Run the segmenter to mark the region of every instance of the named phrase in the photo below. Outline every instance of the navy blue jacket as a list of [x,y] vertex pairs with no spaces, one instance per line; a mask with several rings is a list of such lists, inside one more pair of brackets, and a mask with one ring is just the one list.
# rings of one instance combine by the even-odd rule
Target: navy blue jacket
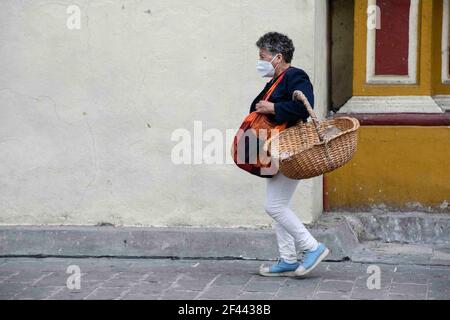
[[[301,69],[293,67],[290,67],[286,72],[284,77],[272,94],[268,101],[275,104],[275,115],[268,115],[269,119],[279,124],[287,122],[289,127],[293,126],[300,120],[306,122],[310,115],[302,102],[292,100],[293,92],[300,89],[305,95],[313,108],[314,108],[314,99],[313,86],[306,72]],[[277,79],[273,79],[269,82],[268,82],[262,92],[256,97],[251,106],[250,113],[256,111],[256,104],[261,101],[266,93]]]

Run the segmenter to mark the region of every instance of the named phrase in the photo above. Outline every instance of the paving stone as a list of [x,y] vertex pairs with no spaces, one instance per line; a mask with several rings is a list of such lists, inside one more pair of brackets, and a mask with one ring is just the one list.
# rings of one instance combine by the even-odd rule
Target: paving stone
[[[58,287],[65,286],[67,285],[67,281],[70,276],[70,274],[55,273],[55,272],[51,274],[36,281],[31,285],[35,287],[50,286],[48,287],[54,286]],[[81,276],[80,280],[82,283],[84,279]]]
[[45,277],[50,275],[52,273],[45,273],[29,271],[25,271],[27,272],[20,272],[14,275],[9,277],[2,282],[15,283],[23,283],[30,284],[30,285]]
[[[52,272],[56,270],[61,269],[66,270],[67,267],[61,265],[64,260],[65,259],[61,259],[63,261],[53,263],[54,262],[47,262],[43,259],[25,260],[20,260],[23,258],[15,258],[14,260],[10,260],[5,264],[0,267],[0,269],[7,272],[10,271],[16,272],[15,271],[27,272],[44,273]],[[38,264],[36,260],[40,260]],[[67,264],[67,260],[66,262],[63,264]]]
[[389,300],[412,300],[419,301],[427,299],[422,295],[416,295],[398,294],[389,294],[388,297]]
[[[162,299],[205,300],[232,299],[257,300],[270,299],[295,300],[316,299],[357,299],[372,300],[377,299],[450,300],[450,268],[444,266],[388,265],[380,265],[382,290],[369,290],[366,283],[369,276],[367,272],[368,264],[345,262],[328,262],[321,264],[316,271],[304,278],[270,278],[258,276],[257,271],[262,262],[237,260],[236,261],[194,260],[140,259],[73,259],[55,258],[51,259],[25,258],[7,258],[0,267],[0,299],[120,299],[147,300]],[[67,278],[71,275],[65,272],[68,265],[79,265],[82,273],[80,289],[70,290],[66,287]]]
[[401,295],[405,297],[411,297],[425,299],[426,297],[427,291],[428,289],[426,285],[414,284],[399,284],[393,283],[389,292],[390,297],[391,296],[396,295]]
[[240,274],[235,275],[231,275],[221,274],[220,277],[215,280],[213,284],[216,285],[245,285],[252,277],[252,275],[238,275]]
[[212,286],[209,288],[199,296],[199,300],[204,298],[209,299],[235,299],[242,293],[241,288],[242,290],[242,287],[237,285],[225,285],[221,286]]
[[100,268],[99,270],[84,272],[82,269],[81,274],[81,281],[106,281],[113,277],[117,272],[106,271],[102,271]]
[[202,291],[207,285],[210,281],[209,279],[201,280],[180,279],[175,283],[173,284],[172,288],[179,290],[181,290]]
[[150,282],[142,281],[135,285],[130,288],[132,293],[141,294],[157,294],[161,293],[170,288],[173,284],[174,283],[164,282]]
[[59,290],[61,290],[61,287],[28,287],[20,293],[16,295],[14,299],[19,300],[39,300],[46,299]]
[[103,282],[102,286],[105,287],[128,287],[133,286],[141,282],[143,278],[144,275],[140,274],[132,273],[130,274],[118,274],[120,275],[115,274],[114,276],[107,280]]
[[119,299],[122,295],[126,294],[128,290],[124,288],[120,287],[121,288],[106,288],[100,287],[95,290],[90,294],[83,299],[88,300],[112,300]]
[[350,297],[351,299],[362,300],[387,300],[389,291],[386,288],[382,289],[373,289],[371,290],[366,287],[367,288],[363,288],[359,287],[361,288],[354,288],[351,293]]
[[349,296],[344,294],[333,293],[325,292],[318,292],[318,293],[314,295],[313,299],[316,300],[349,300]]
[[443,281],[437,280],[433,280],[429,282],[427,295],[429,299],[436,300],[450,300],[450,281],[442,280]]
[[0,299],[5,300],[12,298],[13,298],[28,287],[28,285],[19,283],[0,283]]
[[155,282],[153,281],[161,282],[165,282],[172,283],[176,281],[181,275],[182,277],[182,273],[176,273],[160,271],[161,272],[154,272],[148,276],[146,280],[143,281],[150,282]]
[[401,273],[397,272],[393,274],[392,282],[401,284],[405,284],[409,283],[414,284],[422,284],[426,285],[427,284],[429,279],[430,279],[430,275],[423,274],[419,273]]
[[434,279],[429,281],[430,288],[440,290],[445,290],[450,291],[450,280],[442,279],[443,280],[439,279],[439,280]]
[[361,272],[355,273],[348,272],[332,271],[328,271],[320,276],[324,277],[323,278],[330,280],[349,281],[354,281],[363,274],[359,273]]
[[427,272],[428,273],[430,277],[430,281],[436,280],[443,281],[450,281],[450,272],[445,269],[444,270],[438,269],[432,269]]
[[450,293],[443,293],[437,292],[439,293],[429,293],[428,295],[428,299],[431,300],[450,300]]
[[158,300],[159,297],[160,299],[160,295],[156,294],[152,295],[153,294],[146,294],[128,293],[130,294],[126,294],[122,299],[123,300]]
[[324,279],[321,278],[306,277],[302,278],[287,278],[285,282],[282,285],[283,288],[287,288],[291,287],[302,290],[315,290],[320,282]]
[[342,280],[336,280],[324,279],[320,284],[317,290],[317,292],[339,293],[350,293],[354,285],[354,282],[350,281]]
[[262,292],[243,292],[238,298],[238,300],[271,300],[274,298],[274,294]]
[[177,290],[170,289],[160,296],[160,299],[167,300],[193,300],[198,294],[199,293],[195,291]]
[[62,290],[58,291],[49,297],[48,296],[48,300],[81,300],[88,296],[95,290],[100,286],[84,286],[82,285],[80,289],[75,289],[71,290],[66,288],[67,287],[60,289]]
[[426,274],[430,272],[430,271],[435,268],[433,267],[421,265],[407,264],[403,264],[405,265],[398,265],[394,266],[394,268],[395,272],[400,273],[415,273]]
[[281,285],[285,282],[285,278],[280,278],[277,280],[265,280],[265,278],[257,279],[259,278],[252,278],[243,288],[244,291],[251,292],[274,292],[278,291]]
[[286,300],[301,300],[310,299],[313,297],[317,285],[313,285],[315,286],[306,287],[296,286],[285,286],[281,287],[279,291],[277,292],[276,297],[277,299]]
[[15,270],[8,269],[1,269],[0,267],[0,277],[3,278],[10,277],[17,273],[19,271]]

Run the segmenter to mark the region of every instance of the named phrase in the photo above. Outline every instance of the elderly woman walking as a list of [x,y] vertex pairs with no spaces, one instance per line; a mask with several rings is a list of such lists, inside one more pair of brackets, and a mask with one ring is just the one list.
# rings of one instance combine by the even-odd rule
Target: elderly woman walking
[[[295,49],[292,40],[285,35],[275,32],[271,32],[262,36],[256,43],[259,50],[259,60],[257,66],[257,70],[262,77],[273,78],[267,84],[262,92],[256,97],[251,106],[250,112],[257,112],[267,115],[269,119],[278,124],[287,123],[287,127],[293,126],[300,120],[306,122],[309,116],[305,107],[301,102],[292,100],[293,92],[300,89],[314,107],[314,98],[313,87],[307,74],[301,69],[291,66],[291,63]],[[280,256],[277,263],[270,266],[261,265],[259,272],[261,276],[303,276],[309,273],[329,254],[329,250],[315,239],[295,214],[290,208],[290,203],[299,181],[290,179],[278,172],[274,177],[267,179],[265,210],[274,220],[273,225],[276,234]],[[282,74],[283,78],[266,102],[262,99],[268,91]],[[302,254],[303,258],[299,259],[298,254]]]

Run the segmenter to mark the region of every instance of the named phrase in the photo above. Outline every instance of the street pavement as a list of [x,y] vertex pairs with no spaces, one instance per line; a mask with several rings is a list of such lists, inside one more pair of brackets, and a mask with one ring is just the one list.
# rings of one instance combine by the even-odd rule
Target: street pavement
[[[272,262],[237,260],[192,260],[146,259],[92,258],[0,258],[0,300],[44,299],[85,300],[115,299],[150,300],[315,300],[399,300],[450,300],[450,267],[442,266],[398,265],[375,265],[347,262],[324,262],[306,278],[266,278],[258,275],[259,265]],[[369,289],[368,284],[376,287],[379,283],[379,288]]]

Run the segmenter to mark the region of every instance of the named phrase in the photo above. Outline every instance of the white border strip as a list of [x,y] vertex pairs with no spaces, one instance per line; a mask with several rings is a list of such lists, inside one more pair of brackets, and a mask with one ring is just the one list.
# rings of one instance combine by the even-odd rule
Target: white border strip
[[371,114],[378,113],[383,113],[387,114],[392,113],[415,113],[438,114],[442,114],[443,110],[439,104],[440,103],[443,105],[450,102],[443,97],[440,97],[440,102],[436,101],[430,96],[353,96],[337,113],[354,113],[358,114],[363,113],[367,113]]
[[450,7],[449,4],[449,0],[443,0],[443,14],[442,37],[442,84],[450,84],[449,65],[449,26],[450,28],[449,19],[449,11]]
[[445,111],[450,111],[450,95],[436,95],[438,96],[434,96],[433,98],[438,105]]
[[[417,84],[417,63],[418,41],[418,29],[419,7],[420,0],[411,0],[410,16],[409,37],[408,69],[408,76],[382,75],[375,75],[375,57],[376,35],[376,29],[367,29],[367,55],[366,62],[367,68],[366,81],[370,84]],[[376,0],[368,0],[368,6],[376,6]]]

